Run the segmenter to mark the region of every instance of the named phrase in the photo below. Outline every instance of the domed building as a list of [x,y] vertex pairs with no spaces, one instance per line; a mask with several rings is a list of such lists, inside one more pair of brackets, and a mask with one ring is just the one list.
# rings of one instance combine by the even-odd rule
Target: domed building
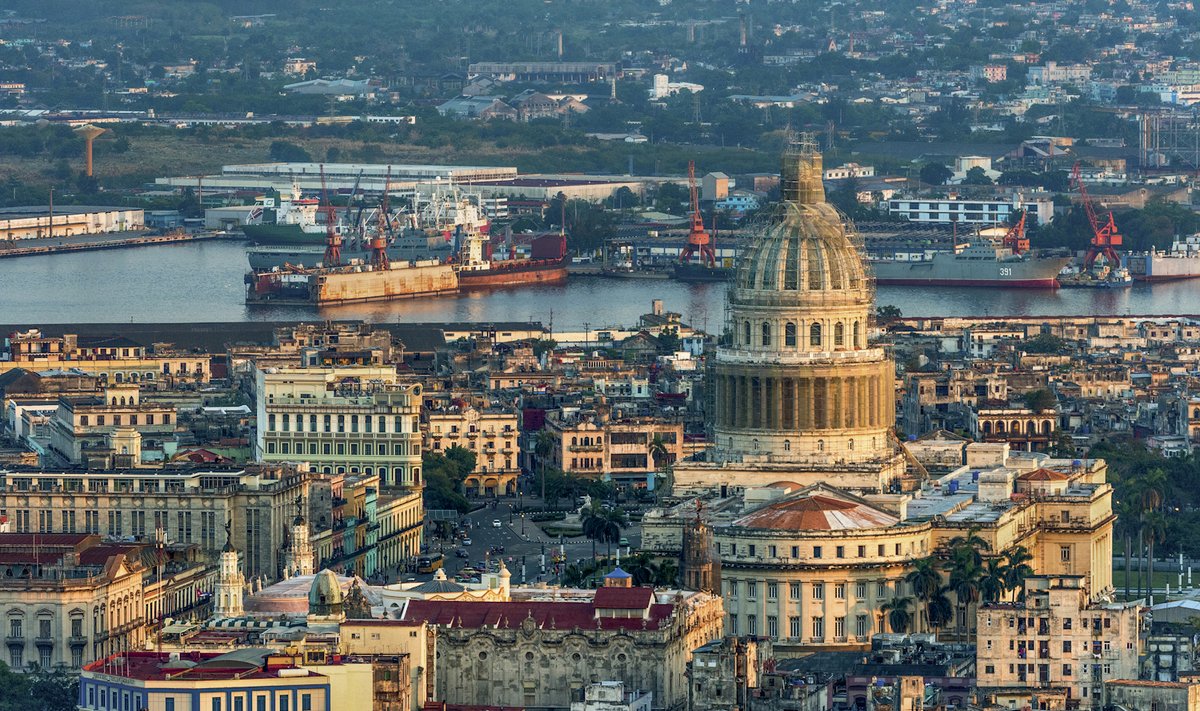
[[806,485],[821,482],[865,492],[886,491],[900,483],[906,468],[891,433],[895,418],[895,366],[884,350],[866,342],[874,308],[873,282],[855,243],[855,233],[842,214],[824,199],[822,158],[809,136],[791,144],[784,155],[781,178],[782,198],[768,222],[744,250],[728,294],[729,342],[716,351],[710,385],[714,391],[712,418],[713,447],[702,462],[680,462],[675,471],[676,490],[681,493],[716,488],[760,486],[783,479]]
[[829,486],[816,485],[797,490],[792,482],[780,482],[766,489],[780,491],[779,498],[752,509],[730,523],[714,528],[714,543],[721,560],[722,590],[731,634],[768,636],[786,648],[862,648],[872,634],[889,631],[880,608],[885,602],[909,593],[902,581],[916,560],[931,554],[930,522],[908,522],[864,499]]

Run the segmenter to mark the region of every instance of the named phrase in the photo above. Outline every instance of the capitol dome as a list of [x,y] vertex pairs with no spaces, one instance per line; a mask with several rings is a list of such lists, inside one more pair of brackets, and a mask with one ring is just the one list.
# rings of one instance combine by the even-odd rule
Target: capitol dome
[[810,473],[796,480],[810,480],[826,472],[829,479],[867,489],[881,489],[897,471],[889,433],[894,421],[894,366],[883,350],[867,342],[874,304],[871,278],[858,248],[853,228],[836,208],[825,201],[822,158],[811,135],[790,143],[781,160],[781,200],[764,226],[748,238],[728,294],[729,334],[715,356],[714,462],[768,465]]

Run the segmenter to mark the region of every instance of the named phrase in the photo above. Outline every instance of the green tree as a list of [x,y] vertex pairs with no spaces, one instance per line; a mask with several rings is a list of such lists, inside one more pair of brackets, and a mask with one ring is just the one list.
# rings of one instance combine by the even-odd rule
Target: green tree
[[949,590],[948,586],[939,586],[928,602],[927,607],[928,625],[935,630],[939,630],[954,619],[954,608],[948,596]]
[[963,185],[973,185],[982,186],[993,185],[992,179],[987,175],[985,170],[979,166],[975,166],[968,170],[962,182]]
[[303,147],[286,141],[279,140],[271,143],[268,152],[271,160],[279,162],[311,162],[311,156]]
[[897,596],[882,605],[880,609],[887,620],[890,628],[894,633],[906,633],[911,625],[911,614],[909,610],[912,604],[912,598]]
[[1054,409],[1057,404],[1057,399],[1053,391],[1045,388],[1039,388],[1025,393],[1023,397],[1025,406],[1035,412]]
[[1002,558],[992,557],[986,559],[980,572],[978,583],[978,591],[981,600],[986,603],[995,603],[1000,601],[1004,596],[1006,585],[1004,562]]
[[1023,546],[1017,545],[1006,549],[1003,554],[1005,561],[1003,570],[1004,586],[1007,593],[1014,596],[1018,599],[1024,599],[1024,581],[1035,572],[1030,564],[1033,560],[1032,554]]
[[1062,354],[1066,352],[1067,348],[1067,344],[1065,340],[1048,333],[1042,333],[1024,341],[1021,347],[1026,353],[1041,354]]
[[556,437],[548,430],[544,429],[539,431],[535,438],[535,445],[534,450],[537,457],[541,475],[541,495],[544,503],[546,501],[547,492],[546,479],[546,469],[547,462],[558,441]]
[[919,179],[924,183],[937,186],[944,185],[953,175],[953,171],[945,165],[937,162],[929,162],[922,166],[919,172]]
[[900,309],[893,305],[880,305],[876,307],[876,317],[880,322],[884,324],[899,320],[903,317]]
[[936,595],[942,584],[942,576],[935,559],[931,557],[914,561],[912,570],[906,575],[905,579],[914,595],[922,604],[923,608],[924,624],[929,625],[929,604],[932,598]]
[[594,557],[597,542],[606,543],[608,554],[611,555],[611,546],[619,541],[622,529],[627,525],[628,521],[623,511],[614,507],[601,506],[597,503],[593,503],[592,507],[583,514],[582,523],[582,529],[585,536],[592,540]]

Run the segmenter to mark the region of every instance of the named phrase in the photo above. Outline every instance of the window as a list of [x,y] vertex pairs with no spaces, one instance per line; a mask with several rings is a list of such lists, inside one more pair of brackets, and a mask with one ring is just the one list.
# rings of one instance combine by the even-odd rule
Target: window
[[776,582],[767,582],[767,596],[769,600],[773,600],[777,599],[778,593],[778,586]]
[[232,711],[244,711],[244,697],[240,696],[234,696],[232,700]]
[[860,559],[866,557],[866,546],[861,545],[857,547],[857,555]]
[[984,669],[986,674],[990,675],[995,674],[995,669],[994,665],[986,665]]
[[864,582],[857,582],[855,585],[855,599],[865,599],[867,594],[867,584]]
[[822,558],[822,546],[814,546],[813,551],[813,556],[816,560]]
[[866,637],[869,633],[869,617],[861,614],[856,617],[856,635],[859,637]]
[[312,694],[308,693],[304,693],[301,697],[301,711],[312,711]]
[[812,598],[815,600],[824,600],[824,583],[817,582],[812,584]]
[[799,616],[791,616],[789,619],[789,635],[791,638],[798,639],[801,637],[801,620]]
[[818,323],[813,323],[810,327],[809,331],[810,345],[812,347],[820,347],[822,344],[822,338],[821,325]]
[[763,322],[761,328],[761,344],[763,347],[767,347],[771,345],[772,333],[771,325],[767,322]]
[[1072,640],[1064,640],[1062,643],[1062,649],[1064,654],[1068,654],[1072,652]]
[[794,347],[797,345],[797,329],[795,323],[788,322],[785,326],[785,346]]
[[749,544],[749,556],[752,557],[756,557],[756,545],[754,544]]
[[755,614],[749,614],[747,617],[747,635],[757,635],[758,632],[757,627],[757,618]]
[[730,633],[733,635],[739,635],[738,615],[731,615],[729,620],[730,624]]
[[750,580],[746,581],[747,597],[749,599],[755,599],[757,591],[757,581]]
[[1071,546],[1067,545],[1062,545],[1064,546],[1060,546],[1060,560],[1064,562],[1069,562],[1071,559]]
[[836,617],[835,619],[834,632],[835,639],[845,639],[845,617]]
[[836,546],[835,551],[836,558],[845,558],[845,551],[844,546],[838,545],[840,546]]
[[1072,664],[1063,664],[1063,669],[1062,676],[1072,676]]
[[1073,618],[1063,618],[1063,630],[1071,630],[1073,623]]
[[888,585],[886,581],[877,581],[877,587],[876,594],[877,598],[886,598],[888,595]]
[[211,701],[211,711],[221,711],[222,707],[221,698],[213,698]]
[[812,638],[815,640],[822,640],[824,637],[824,618],[820,617],[812,617]]
[[836,583],[834,590],[834,595],[835,599],[845,599],[846,587],[844,583]]
[[[789,585],[789,597],[794,600],[801,598],[801,583],[797,582],[790,582]],[[797,634],[792,636],[798,636]]]
[[751,327],[749,321],[745,321],[743,328],[743,341],[744,345],[748,346],[752,345],[751,332]]
[[773,615],[769,615],[767,618],[767,635],[773,638],[778,637],[778,624],[777,617]]
[[18,619],[10,619],[9,632],[10,632],[9,637],[19,639],[23,637],[22,630],[22,620]]
[[834,332],[834,345],[838,347],[844,346],[844,326],[841,322],[835,323]]
[[799,546],[791,546],[791,558],[798,558],[800,554],[799,553]]

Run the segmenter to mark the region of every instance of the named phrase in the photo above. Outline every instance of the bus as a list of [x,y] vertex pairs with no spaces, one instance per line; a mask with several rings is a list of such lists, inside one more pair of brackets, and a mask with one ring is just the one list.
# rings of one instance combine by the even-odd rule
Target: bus
[[422,555],[417,558],[417,573],[431,573],[443,567],[444,563],[444,556],[439,553],[437,554]]

